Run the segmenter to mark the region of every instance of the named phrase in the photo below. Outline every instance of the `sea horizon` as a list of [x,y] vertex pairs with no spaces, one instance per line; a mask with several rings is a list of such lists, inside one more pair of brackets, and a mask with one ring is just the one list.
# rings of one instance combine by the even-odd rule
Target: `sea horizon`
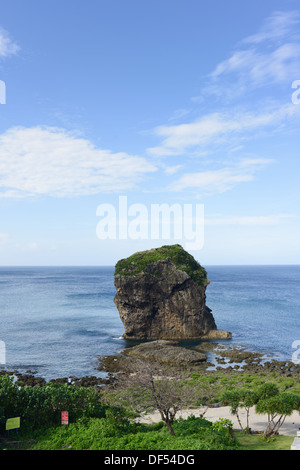
[[[66,268],[79,267],[77,268],[87,267],[96,268],[94,267],[107,268],[105,267],[111,268],[115,267],[115,264],[110,265],[106,264],[102,265],[98,264],[61,264],[63,265],[55,264],[52,265],[48,264],[36,264],[38,265],[33,264],[31,265],[27,264],[25,265],[0,265],[0,269],[3,268],[8,268],[12,267],[16,268],[52,268],[50,267],[58,268],[62,267]],[[224,267],[229,266],[227,267],[243,266],[247,267],[256,266],[300,266],[300,263],[278,263],[270,264],[272,263],[252,264],[247,263],[243,264],[238,264],[202,264],[204,268],[205,266],[213,267]]]

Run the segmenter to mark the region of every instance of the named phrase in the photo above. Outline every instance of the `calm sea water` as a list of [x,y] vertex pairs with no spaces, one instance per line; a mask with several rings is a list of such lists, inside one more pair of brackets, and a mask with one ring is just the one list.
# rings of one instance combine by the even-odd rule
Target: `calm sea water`
[[[97,371],[97,356],[116,354],[131,344],[122,338],[124,329],[113,301],[115,290],[113,281],[114,267],[0,267],[0,340],[5,343],[6,353],[6,364],[0,367],[24,372],[28,369],[34,370],[47,380],[57,377],[94,375],[101,376],[101,372]],[[207,304],[212,310],[218,329],[230,330],[233,335],[231,343],[269,354],[276,358],[291,360],[294,351],[293,342],[300,339],[300,266],[214,266],[206,267],[211,284],[207,287]]]

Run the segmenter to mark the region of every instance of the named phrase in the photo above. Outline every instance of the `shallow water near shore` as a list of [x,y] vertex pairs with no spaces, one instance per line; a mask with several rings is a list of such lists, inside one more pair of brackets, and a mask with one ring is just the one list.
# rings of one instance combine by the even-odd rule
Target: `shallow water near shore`
[[[1,369],[18,370],[23,373],[30,370],[47,380],[58,377],[78,377],[94,375],[100,377],[104,374],[97,370],[97,357],[105,355],[116,355],[133,343],[122,338],[124,329],[113,301],[115,293],[113,278],[114,274],[114,267],[0,267],[0,340],[5,343],[6,353],[6,364],[0,364]],[[232,331],[232,339],[221,343],[240,346],[269,355],[276,359],[285,360],[300,359],[293,344],[300,339],[300,266],[205,266],[211,282],[207,289],[207,304],[212,310],[218,329]],[[183,342],[182,345],[191,346],[191,342]]]

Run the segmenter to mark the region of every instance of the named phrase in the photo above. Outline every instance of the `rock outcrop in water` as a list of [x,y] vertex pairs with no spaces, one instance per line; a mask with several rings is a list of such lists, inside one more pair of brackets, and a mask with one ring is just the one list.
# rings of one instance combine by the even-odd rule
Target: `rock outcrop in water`
[[206,305],[205,289],[209,283],[205,269],[188,253],[179,245],[172,245],[137,253],[117,263],[114,276],[116,290],[115,303],[125,328],[124,337],[130,339],[193,339],[200,338],[209,333],[210,339],[214,337],[213,332],[219,333],[210,309]]
[[155,340],[153,341],[140,343],[139,345],[129,348],[124,351],[125,356],[134,357],[163,364],[179,366],[177,365],[196,366],[205,362],[206,360],[206,354],[197,350],[189,349],[179,346],[179,341],[161,340]]

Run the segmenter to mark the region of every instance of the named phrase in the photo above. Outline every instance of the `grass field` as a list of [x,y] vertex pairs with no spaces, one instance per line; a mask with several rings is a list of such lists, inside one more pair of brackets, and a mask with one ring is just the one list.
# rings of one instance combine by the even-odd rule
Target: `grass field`
[[252,434],[252,435],[241,433],[236,433],[237,440],[240,446],[246,450],[289,450],[295,437],[280,435],[273,439],[267,441],[261,438],[261,434]]

